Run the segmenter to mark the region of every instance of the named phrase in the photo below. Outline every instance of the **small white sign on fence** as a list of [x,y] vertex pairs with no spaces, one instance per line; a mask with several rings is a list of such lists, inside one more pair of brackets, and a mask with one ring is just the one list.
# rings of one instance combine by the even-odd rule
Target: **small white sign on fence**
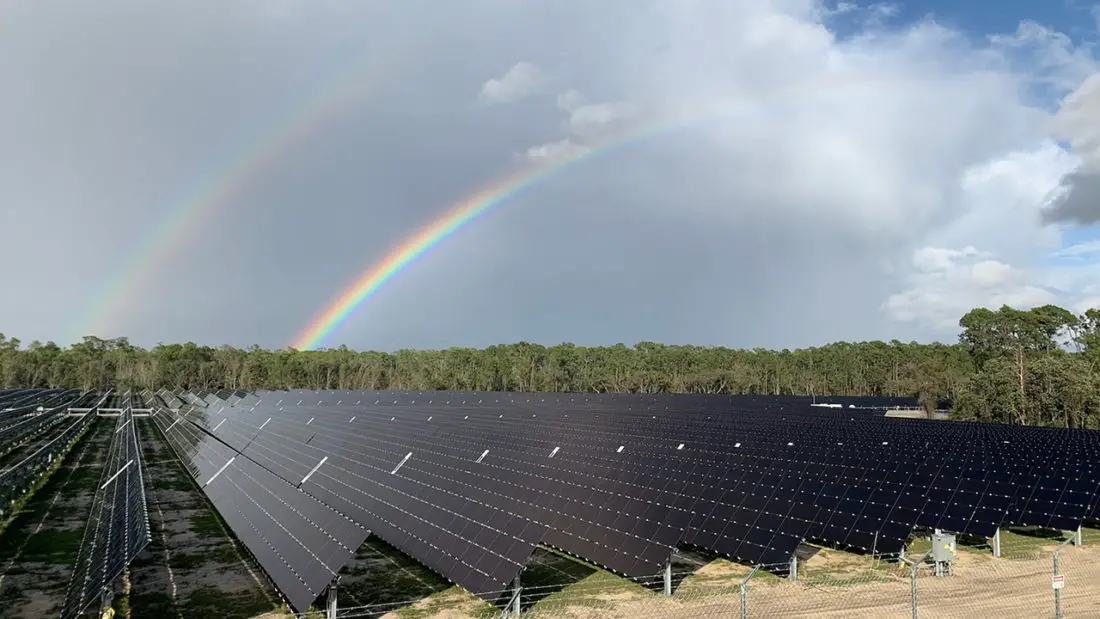
[[1058,589],[1062,589],[1064,586],[1064,575],[1056,575],[1052,577],[1052,588],[1057,590]]

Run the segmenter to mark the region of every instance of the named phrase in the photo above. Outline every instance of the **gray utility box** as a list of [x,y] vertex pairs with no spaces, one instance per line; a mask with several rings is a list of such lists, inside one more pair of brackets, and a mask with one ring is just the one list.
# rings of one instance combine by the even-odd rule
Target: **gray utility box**
[[957,558],[956,537],[954,534],[936,532],[932,536],[932,542],[931,557],[934,563],[951,563]]

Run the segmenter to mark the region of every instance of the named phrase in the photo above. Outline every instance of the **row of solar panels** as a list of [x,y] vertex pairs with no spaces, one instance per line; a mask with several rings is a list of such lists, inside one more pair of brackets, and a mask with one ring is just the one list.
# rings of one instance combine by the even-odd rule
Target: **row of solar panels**
[[62,421],[69,409],[70,404],[79,398],[80,392],[76,390],[51,390],[37,389],[28,394],[26,390],[10,390],[5,394],[11,397],[6,405],[0,403],[0,454],[6,455],[19,445],[36,436],[49,431]]
[[[576,407],[605,404],[650,409],[662,409],[670,405],[685,410],[713,410],[721,408],[756,406],[780,410],[790,407],[814,404],[835,406],[847,410],[873,410],[881,412],[887,409],[916,407],[916,399],[907,397],[875,397],[833,396],[827,397],[707,394],[672,394],[666,393],[644,394],[617,393],[433,391],[383,390],[368,391],[292,389],[275,391],[263,391],[269,396],[286,403],[326,405],[341,404],[366,404],[372,401],[376,404],[455,403],[464,403],[469,405],[538,404],[566,405]],[[225,399],[219,392],[201,392],[202,395],[213,393]]]
[[[61,617],[67,619],[78,617],[91,605],[100,599],[103,592],[150,541],[150,530],[143,476],[144,468],[132,412],[126,409],[115,420],[112,437],[102,475],[91,504],[89,515],[78,556],[72,570]],[[89,413],[81,418],[87,422],[96,418]]]
[[[296,535],[287,548],[266,539],[252,550],[275,581],[298,609],[312,600],[342,564],[345,548],[355,549],[357,536],[367,529],[474,593],[493,600],[512,580],[537,544],[552,546],[632,578],[657,573],[676,544],[691,544],[751,564],[785,564],[803,539],[885,553],[898,552],[918,524],[988,536],[1008,522],[1074,528],[1096,508],[1095,435],[984,424],[924,423],[762,400],[743,399],[735,411],[722,404],[729,398],[560,394],[478,394],[371,392],[190,393],[181,417],[161,410],[156,421],[197,478],[213,481],[230,471],[229,483],[244,475],[256,482],[247,504],[232,504],[246,522],[300,492],[319,515],[305,518],[327,553]],[[1036,458],[1053,446],[1079,449],[1073,456]],[[338,532],[326,524],[349,519],[360,527]],[[318,566],[292,561],[294,552],[317,559]],[[975,440],[944,441],[953,431]]]

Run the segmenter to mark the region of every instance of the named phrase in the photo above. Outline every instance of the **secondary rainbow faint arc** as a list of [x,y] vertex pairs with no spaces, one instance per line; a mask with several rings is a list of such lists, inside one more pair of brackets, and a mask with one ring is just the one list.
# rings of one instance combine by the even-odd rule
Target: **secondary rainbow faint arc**
[[295,151],[294,146],[340,116],[347,107],[378,91],[385,78],[405,64],[393,62],[381,63],[376,55],[364,54],[350,68],[336,73],[306,97],[297,101],[240,148],[221,165],[190,189],[168,209],[168,215],[148,234],[113,277],[104,286],[74,323],[74,341],[89,333],[98,323],[108,321],[112,312],[134,298],[138,289],[184,246],[193,231],[220,207],[227,204],[241,191],[252,185],[278,160]]

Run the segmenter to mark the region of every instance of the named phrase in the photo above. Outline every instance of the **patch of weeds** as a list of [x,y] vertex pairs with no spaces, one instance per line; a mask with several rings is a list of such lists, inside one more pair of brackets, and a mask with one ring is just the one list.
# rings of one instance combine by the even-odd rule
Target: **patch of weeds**
[[129,595],[118,595],[112,601],[112,606],[115,611],[115,616],[117,617],[124,618],[130,616],[131,607]]
[[198,553],[176,553],[171,555],[170,561],[173,569],[193,570],[202,565],[206,562],[208,556]]
[[23,554],[25,560],[67,564],[73,563],[81,545],[84,534],[84,530],[65,531],[50,529],[44,529],[32,535],[27,539]]
[[192,532],[201,537],[220,537],[224,534],[221,525],[217,517],[208,511],[191,516],[190,520]]
[[80,490],[93,489],[102,475],[102,467],[82,466],[73,469],[69,477],[69,482],[73,485],[73,489]]
[[154,489],[160,491],[190,492],[196,489],[193,480],[182,478],[175,475],[170,476],[170,477],[159,479],[153,484]]
[[213,562],[223,564],[229,564],[236,563],[239,559],[237,552],[230,544],[220,544],[208,552],[208,558]]
[[8,607],[14,604],[27,601],[29,597],[20,587],[9,585],[0,590],[0,607]]
[[207,586],[192,592],[180,607],[184,617],[200,617],[212,619],[244,619],[273,610],[273,606],[261,595],[252,593],[230,594],[213,587]]
[[157,592],[138,594],[131,594],[131,619],[167,619],[176,616],[175,603],[169,594]]

